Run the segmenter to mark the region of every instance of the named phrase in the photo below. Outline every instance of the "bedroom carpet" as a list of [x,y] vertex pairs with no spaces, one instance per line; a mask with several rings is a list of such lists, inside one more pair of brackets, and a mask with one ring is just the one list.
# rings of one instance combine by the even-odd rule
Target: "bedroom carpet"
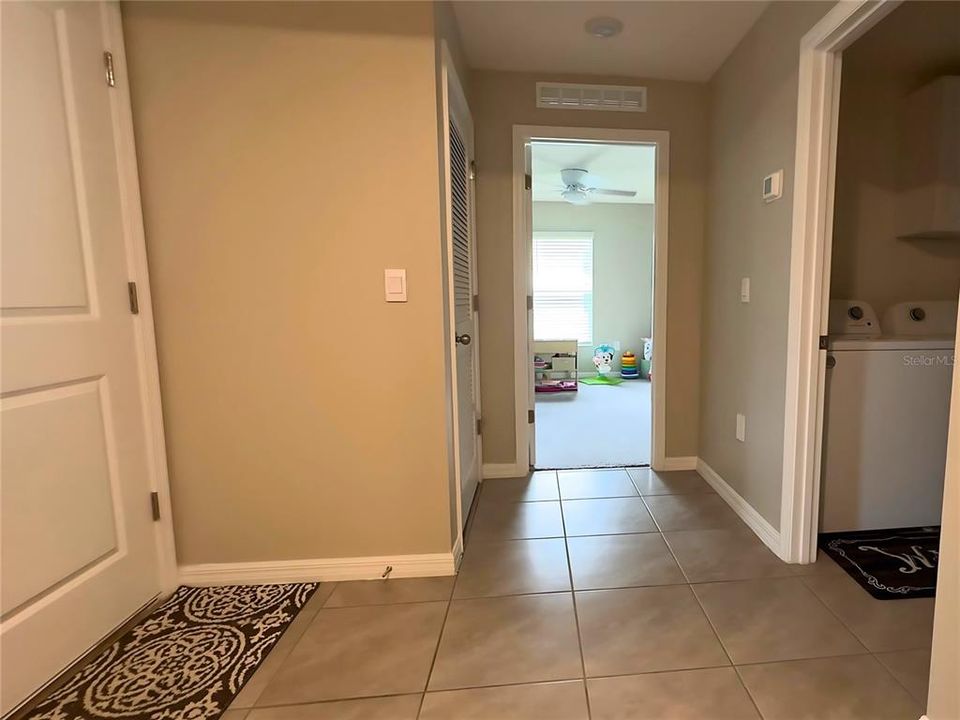
[[651,400],[649,380],[626,380],[617,386],[580,384],[577,393],[536,394],[536,467],[543,469],[553,469],[644,465],[650,463]]

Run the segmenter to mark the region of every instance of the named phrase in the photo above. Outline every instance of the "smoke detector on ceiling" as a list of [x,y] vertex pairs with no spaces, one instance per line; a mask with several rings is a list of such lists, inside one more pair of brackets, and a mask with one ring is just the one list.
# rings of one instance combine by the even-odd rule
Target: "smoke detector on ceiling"
[[623,29],[623,24],[619,19],[611,17],[595,17],[586,21],[584,28],[587,33],[598,38],[607,39],[619,34]]

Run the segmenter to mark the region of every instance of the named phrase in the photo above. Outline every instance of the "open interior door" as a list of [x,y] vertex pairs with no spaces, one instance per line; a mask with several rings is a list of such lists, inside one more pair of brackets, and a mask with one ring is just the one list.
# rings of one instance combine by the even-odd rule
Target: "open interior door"
[[151,472],[142,356],[138,340],[144,330],[132,299],[128,220],[141,209],[124,204],[120,168],[131,159],[121,153],[120,121],[129,121],[128,96],[116,87],[124,82],[118,6],[99,2],[2,2],[2,211],[0,327],[2,331],[0,505],[2,532],[0,658],[2,665],[0,712],[7,714],[160,593],[159,554],[153,522]]

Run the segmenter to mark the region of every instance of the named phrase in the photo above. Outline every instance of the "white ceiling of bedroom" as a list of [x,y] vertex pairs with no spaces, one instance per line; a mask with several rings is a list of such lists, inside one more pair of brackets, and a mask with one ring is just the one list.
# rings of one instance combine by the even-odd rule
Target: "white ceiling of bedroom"
[[637,195],[631,198],[612,196],[590,195],[591,203],[615,203],[650,204],[654,202],[655,180],[655,147],[648,145],[634,145],[587,143],[537,143],[532,144],[532,193],[534,202],[563,202],[560,193],[564,188],[560,173],[564,168],[580,168],[589,171],[587,184],[593,187],[635,191]]
[[[517,1],[458,0],[453,3],[467,60],[471,67],[481,69],[587,74],[703,82],[710,78],[766,8],[767,2],[717,0],[608,2],[604,1],[541,2]],[[583,29],[586,20],[604,16],[615,17],[623,23],[623,31],[614,37],[604,39],[591,36]]]

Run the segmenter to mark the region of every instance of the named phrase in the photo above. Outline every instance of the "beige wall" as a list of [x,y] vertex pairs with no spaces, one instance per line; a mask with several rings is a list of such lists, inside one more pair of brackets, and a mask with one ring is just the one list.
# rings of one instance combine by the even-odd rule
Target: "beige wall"
[[[709,205],[705,245],[699,455],[775,527],[779,527],[782,474],[788,290],[800,39],[822,16],[832,3],[773,2],[710,82],[710,136]],[[767,205],[761,201],[761,180],[767,173],[783,168],[785,189],[781,200]],[[735,440],[735,415],[739,412],[746,414],[746,443]],[[740,278],[751,277],[751,303],[739,303]]]
[[872,304],[881,317],[886,306],[909,300],[955,300],[960,289],[960,243],[949,240],[899,240],[896,236],[898,204],[898,152],[912,139],[902,133],[900,116],[905,95],[941,75],[960,74],[960,2],[912,2],[903,4],[844,52],[838,145],[833,247],[831,275],[831,297],[846,299],[862,299]]
[[[594,237],[593,248],[594,283],[593,288],[594,333],[593,343],[580,347],[579,364],[581,371],[593,372],[593,347],[601,343],[619,342],[621,351],[631,350],[640,357],[643,347],[642,339],[651,335],[652,320],[654,206],[647,204],[627,204],[597,203],[585,206],[577,206],[562,202],[535,202],[533,206],[533,232],[549,231],[592,232]],[[619,357],[616,366],[619,370]]]
[[[134,3],[122,5],[155,308],[178,553],[181,563],[221,562],[447,552],[450,541],[443,360],[434,20],[430,4],[248,3]],[[407,268],[410,302],[386,305],[383,298],[383,268]]]
[[[478,172],[477,187],[477,214],[479,286],[480,292],[481,380],[484,423],[484,463],[514,463],[516,456],[514,428],[513,336],[512,128],[514,124],[670,130],[670,168],[668,316],[667,339],[668,348],[666,452],[668,456],[696,455],[699,388],[699,324],[702,238],[703,234],[706,139],[706,91],[702,84],[638,79],[478,71],[471,78],[472,106],[476,127]],[[605,112],[539,109],[534,105],[536,81],[563,81],[620,84],[643,84],[649,88],[649,108],[647,113]]]
[[926,716],[930,720],[955,720],[960,717],[960,685],[957,681],[960,676],[960,367],[955,365],[953,373],[952,395],[944,491],[941,533],[929,689]]

